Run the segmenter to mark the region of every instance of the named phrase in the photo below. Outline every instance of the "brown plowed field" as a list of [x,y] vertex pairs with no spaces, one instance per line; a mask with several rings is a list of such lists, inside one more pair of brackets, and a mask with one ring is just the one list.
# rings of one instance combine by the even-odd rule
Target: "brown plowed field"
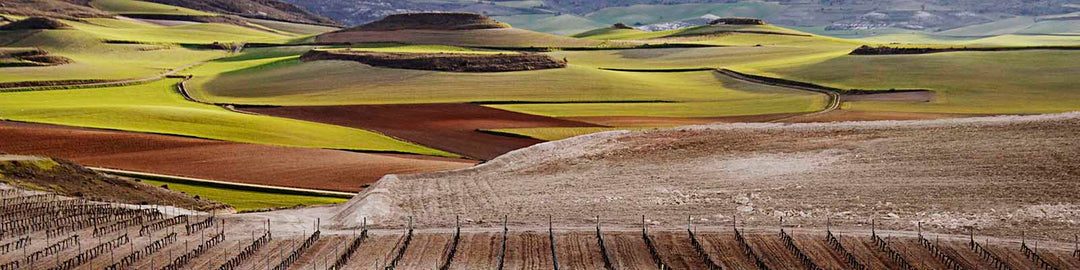
[[372,267],[377,263],[381,266],[385,264],[387,257],[396,246],[401,235],[399,234],[382,234],[378,235],[370,235],[360,246],[355,253],[351,256],[349,261],[344,268],[347,269],[377,269],[377,267]]
[[742,247],[735,240],[733,233],[716,233],[696,232],[697,235],[704,248],[713,260],[726,269],[730,268],[737,269],[750,269],[757,268],[750,259],[746,256]]
[[502,233],[481,232],[475,233],[463,233],[454,262],[451,266],[451,269],[492,269],[496,268],[498,259],[498,254],[502,244]]
[[452,238],[452,234],[436,233],[415,233],[404,255],[398,263],[397,267],[403,269],[438,269],[444,261],[444,254],[447,254],[449,246],[448,245]]
[[919,245],[916,238],[903,238],[883,237],[889,244],[892,249],[900,253],[910,264],[918,269],[946,269],[946,266],[924,247]]
[[720,117],[703,117],[699,118],[689,117],[660,117],[638,116],[608,116],[586,117],[562,117],[562,119],[595,124],[597,125],[617,127],[635,127],[639,126],[650,127],[662,127],[673,126],[696,125],[723,122],[727,123],[744,122],[766,122],[798,115],[801,113],[787,113],[783,114],[773,114],[742,116]]
[[772,269],[796,269],[803,268],[803,264],[789,251],[776,233],[743,233],[749,244],[763,261]]
[[473,162],[468,160],[389,154],[373,154],[331,150],[294,148],[247,144],[171,136],[0,121],[0,136],[3,140],[0,151],[15,154],[40,155],[70,159],[83,165],[243,183],[354,192],[361,190],[361,185],[374,182],[386,174],[400,174],[449,170],[472,166]]
[[663,261],[673,269],[707,269],[707,266],[692,247],[689,236],[685,231],[663,232],[650,232],[650,236],[659,252]]
[[345,249],[347,244],[353,239],[346,235],[340,235],[338,236],[323,236],[297,259],[288,269],[300,270],[317,268],[322,269],[328,267],[327,263],[332,264],[337,258],[339,253],[335,253],[335,247],[337,247],[337,252],[341,252]]
[[603,234],[608,254],[616,269],[654,269],[658,267],[653,261],[648,249],[640,233],[641,232],[604,232]]
[[371,130],[427,146],[480,159],[490,159],[507,152],[532,145],[543,141],[530,138],[509,137],[478,132],[479,129],[546,127],[589,127],[597,125],[507,111],[471,104],[401,104],[395,105],[308,106],[274,107],[247,107],[240,110],[263,114],[312,121]]
[[943,252],[959,262],[965,269],[991,269],[994,267],[981,258],[978,254],[971,250],[968,241],[958,240],[951,240],[931,239]]
[[846,262],[843,256],[826,243],[824,233],[819,233],[797,234],[798,233],[788,232],[792,237],[796,245],[816,264],[820,267],[827,269],[849,269],[850,267]]
[[534,231],[525,231],[523,232],[510,232],[507,241],[507,250],[504,259],[504,269],[553,269],[553,264],[548,234]]
[[789,120],[783,120],[782,122],[802,123],[821,122],[867,121],[890,120],[918,120],[941,119],[985,116],[987,115],[959,114],[933,113],[899,112],[860,111],[842,110],[835,110],[828,112],[811,116],[793,118]]
[[600,251],[595,234],[589,231],[568,231],[564,232],[556,231],[555,239],[556,245],[556,252],[558,256],[559,264],[562,269],[602,269],[604,266]]

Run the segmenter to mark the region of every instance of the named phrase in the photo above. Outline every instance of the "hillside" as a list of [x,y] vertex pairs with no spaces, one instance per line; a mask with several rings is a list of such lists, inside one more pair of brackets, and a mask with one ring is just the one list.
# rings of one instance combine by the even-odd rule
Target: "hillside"
[[355,27],[323,34],[316,37],[316,42],[333,44],[352,43],[391,42],[413,44],[432,44],[462,46],[501,47],[574,47],[598,45],[600,42],[565,37],[512,28],[506,24],[498,22],[480,14],[462,13],[409,13],[389,16],[381,20]]
[[0,182],[11,186],[85,199],[136,204],[174,205],[191,209],[207,210],[226,207],[219,203],[180,193],[128,179],[122,179],[97,173],[70,161],[43,157],[29,156],[5,155],[0,152]]
[[732,226],[732,214],[748,226],[775,226],[778,216],[793,224],[810,227],[825,227],[826,217],[831,217],[832,227],[863,227],[876,217],[879,229],[912,230],[918,220],[926,231],[962,234],[972,227],[985,234],[1018,237],[1021,231],[1034,231],[1063,240],[1073,234],[1059,224],[1073,216],[1067,213],[1080,201],[1073,175],[1080,174],[1080,149],[1075,143],[1080,113],[919,121],[861,122],[807,124],[717,124],[633,132],[607,132],[541,144],[513,152],[466,170],[412,175],[389,175],[342,207],[335,221],[354,225],[362,215],[372,224],[396,224],[407,216],[415,217],[421,226],[453,226],[455,214],[486,222],[500,221],[508,212],[516,223],[546,226],[550,214],[565,223],[588,225],[599,214],[609,226],[635,226],[645,214],[655,226],[683,226],[688,215],[708,218],[694,223],[700,226]]
[[183,7],[204,11],[224,14],[237,15],[244,17],[277,20],[291,22],[330,25],[339,25],[336,21],[318,14],[312,13],[305,9],[292,4],[275,0],[148,0],[152,2]]

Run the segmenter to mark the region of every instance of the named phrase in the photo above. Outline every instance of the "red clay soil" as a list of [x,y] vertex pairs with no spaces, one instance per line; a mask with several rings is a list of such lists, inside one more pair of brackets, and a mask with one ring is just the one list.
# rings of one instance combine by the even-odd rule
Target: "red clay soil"
[[563,117],[560,119],[589,123],[603,126],[624,127],[653,127],[676,126],[695,125],[715,123],[721,122],[725,123],[748,122],[766,122],[798,115],[801,113],[783,113],[781,114],[771,114],[740,116],[718,117],[660,117],[638,116],[600,116],[578,117]]
[[65,127],[0,121],[0,151],[15,154],[40,155],[69,159],[88,166],[109,168],[244,183],[352,192],[360,191],[364,184],[373,183],[384,175],[451,170],[470,166],[475,163],[467,160],[404,155],[360,153],[332,150],[295,148],[247,144],[161,135]]
[[241,107],[240,110],[263,114],[325,123],[371,130],[427,146],[480,159],[490,159],[510,151],[529,146],[543,141],[530,138],[513,137],[484,133],[476,130],[481,129],[543,127],[594,127],[598,125],[519,113],[470,104],[397,104],[393,105],[308,106],[282,107]]

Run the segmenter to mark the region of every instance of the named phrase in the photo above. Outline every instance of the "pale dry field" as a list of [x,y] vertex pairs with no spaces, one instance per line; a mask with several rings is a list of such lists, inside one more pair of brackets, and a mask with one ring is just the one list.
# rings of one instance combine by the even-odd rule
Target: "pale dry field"
[[466,226],[497,226],[507,214],[511,224],[546,227],[549,216],[560,226],[589,226],[598,214],[606,226],[627,227],[640,225],[642,214],[653,227],[677,228],[685,226],[688,215],[700,226],[730,226],[734,215],[740,226],[775,227],[782,215],[787,226],[823,228],[828,218],[834,228],[868,231],[873,218],[879,229],[914,231],[920,221],[925,231],[966,235],[972,227],[977,235],[1018,238],[1025,232],[1029,238],[1072,240],[1080,213],[1080,113],[934,120],[793,124],[717,124],[634,132],[607,132],[547,143],[515,151],[478,166],[458,171],[397,176],[389,175],[345,205],[333,219],[335,226],[356,226],[363,217],[383,227],[401,226],[411,215],[421,227],[451,227],[458,215]]

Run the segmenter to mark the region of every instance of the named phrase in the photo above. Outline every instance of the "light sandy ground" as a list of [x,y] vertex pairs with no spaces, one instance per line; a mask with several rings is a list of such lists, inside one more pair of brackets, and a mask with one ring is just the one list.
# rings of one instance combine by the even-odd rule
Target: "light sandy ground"
[[607,132],[546,143],[515,151],[473,168],[456,171],[386,177],[341,208],[329,223],[344,228],[358,225],[362,216],[381,226],[400,226],[411,215],[422,228],[451,226],[458,215],[467,226],[495,226],[508,214],[511,224],[545,226],[550,215],[558,225],[591,224],[598,214],[610,226],[636,226],[646,214],[648,223],[658,227],[682,227],[690,214],[702,226],[730,226],[733,215],[741,226],[775,226],[782,215],[789,226],[823,228],[828,218],[834,227],[869,230],[871,219],[876,219],[879,229],[915,231],[918,222],[923,222],[923,230],[963,235],[973,228],[978,235],[1017,237],[1026,232],[1028,236],[1072,241],[1080,216],[1080,112],[1050,115],[906,121],[788,124],[718,124],[636,132]]

